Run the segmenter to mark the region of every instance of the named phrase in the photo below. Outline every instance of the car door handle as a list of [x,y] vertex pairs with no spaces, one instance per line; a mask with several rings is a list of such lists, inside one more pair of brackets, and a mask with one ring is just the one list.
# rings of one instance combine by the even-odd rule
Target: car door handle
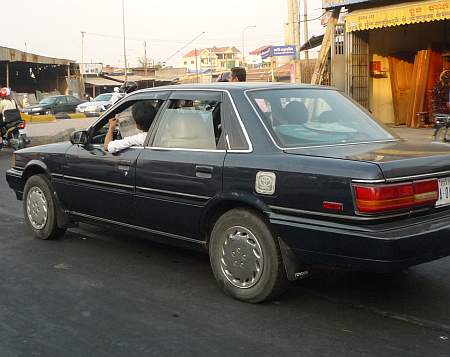
[[209,166],[196,165],[196,177],[203,178],[211,178],[213,173],[213,167]]
[[119,170],[123,170],[125,171],[129,170],[132,163],[131,160],[119,160],[118,162],[118,166]]

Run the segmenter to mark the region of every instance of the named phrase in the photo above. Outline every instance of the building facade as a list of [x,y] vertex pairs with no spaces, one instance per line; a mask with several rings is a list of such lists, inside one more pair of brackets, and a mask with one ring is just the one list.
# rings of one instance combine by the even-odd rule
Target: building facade
[[343,22],[335,26],[331,50],[331,64],[332,84],[342,89],[373,113],[376,118],[385,123],[415,127],[426,125],[432,118],[435,113],[434,104],[434,90],[442,73],[450,68],[450,0],[399,1],[377,0],[323,0],[323,8],[336,11],[344,6],[348,11]]
[[234,67],[242,66],[242,56],[240,51],[235,47],[214,47],[202,49],[194,49],[185,54],[180,61],[179,66],[187,69],[191,73],[219,72],[228,70]]

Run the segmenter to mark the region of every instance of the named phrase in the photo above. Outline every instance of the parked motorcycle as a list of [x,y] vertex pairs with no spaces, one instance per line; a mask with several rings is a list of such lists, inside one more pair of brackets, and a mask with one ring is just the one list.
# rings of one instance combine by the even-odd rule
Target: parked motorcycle
[[25,121],[22,118],[19,111],[16,109],[4,110],[3,116],[0,113],[0,132],[3,142],[2,147],[10,147],[16,150],[26,147],[30,142],[27,136],[26,125]]

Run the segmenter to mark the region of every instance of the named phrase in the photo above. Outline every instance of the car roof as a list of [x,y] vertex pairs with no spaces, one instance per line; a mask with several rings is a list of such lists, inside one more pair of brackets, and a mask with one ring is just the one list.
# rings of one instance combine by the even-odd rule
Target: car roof
[[158,90],[174,90],[178,89],[191,90],[239,90],[243,91],[250,90],[284,89],[329,89],[336,90],[336,88],[324,86],[305,84],[276,83],[275,83],[242,82],[214,82],[216,83],[200,84],[186,84],[170,85],[143,89],[136,92],[144,92]]

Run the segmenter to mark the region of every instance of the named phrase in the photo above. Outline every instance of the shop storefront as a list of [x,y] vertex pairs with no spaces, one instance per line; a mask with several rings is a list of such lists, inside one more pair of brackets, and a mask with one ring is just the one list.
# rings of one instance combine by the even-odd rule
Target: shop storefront
[[339,0],[342,5],[346,5],[348,12],[345,18],[345,81],[343,85],[349,94],[367,108],[380,120],[389,124],[404,125],[418,127],[428,124],[435,112],[433,90],[444,70],[450,69],[450,0],[402,1],[350,1],[344,4],[345,0]]

